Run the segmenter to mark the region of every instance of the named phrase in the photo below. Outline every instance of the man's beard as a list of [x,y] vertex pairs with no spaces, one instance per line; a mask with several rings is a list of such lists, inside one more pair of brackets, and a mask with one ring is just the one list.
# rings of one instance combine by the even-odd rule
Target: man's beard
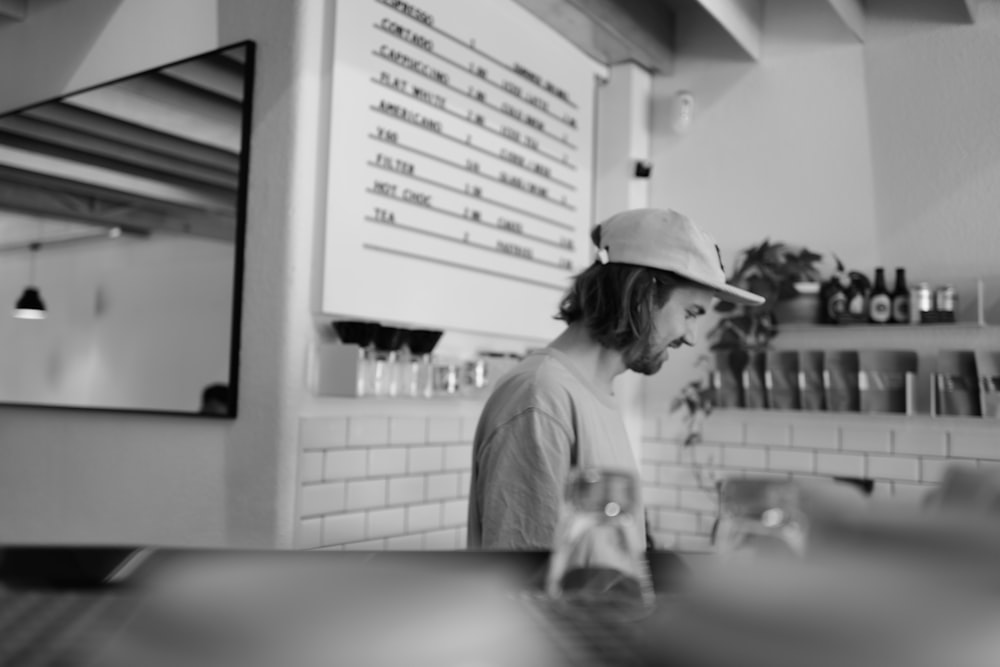
[[630,370],[634,372],[649,376],[656,374],[661,368],[665,360],[663,350],[656,352],[653,348],[651,341],[646,341],[641,347],[631,348],[627,350],[624,359],[626,367]]

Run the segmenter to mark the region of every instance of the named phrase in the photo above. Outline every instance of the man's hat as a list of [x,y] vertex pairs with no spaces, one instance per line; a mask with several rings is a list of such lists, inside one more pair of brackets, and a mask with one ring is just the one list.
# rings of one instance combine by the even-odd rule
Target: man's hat
[[719,300],[733,303],[756,306],[764,303],[765,299],[759,295],[727,284],[719,248],[712,238],[685,216],[672,210],[635,209],[618,213],[594,228],[592,238],[598,249],[598,261],[603,264],[614,263],[642,266],[671,272],[714,291]]

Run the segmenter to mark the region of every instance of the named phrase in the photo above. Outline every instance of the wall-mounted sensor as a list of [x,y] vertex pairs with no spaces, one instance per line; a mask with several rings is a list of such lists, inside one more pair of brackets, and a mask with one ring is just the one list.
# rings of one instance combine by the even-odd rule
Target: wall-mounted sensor
[[647,178],[650,176],[652,169],[652,163],[645,160],[637,160],[635,163],[634,173],[637,178]]
[[686,133],[692,124],[695,110],[695,99],[692,93],[688,91],[678,91],[671,102],[669,123],[672,129],[678,134],[682,134]]

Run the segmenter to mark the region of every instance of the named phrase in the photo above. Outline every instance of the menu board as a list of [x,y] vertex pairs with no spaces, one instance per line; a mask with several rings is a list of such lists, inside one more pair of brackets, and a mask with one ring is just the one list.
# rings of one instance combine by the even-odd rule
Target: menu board
[[512,0],[418,0],[353,0],[337,3],[322,299],[322,311],[330,315],[435,328],[544,339],[561,328],[552,318],[570,279],[590,262],[589,232],[593,222],[593,161],[595,85],[607,71]]

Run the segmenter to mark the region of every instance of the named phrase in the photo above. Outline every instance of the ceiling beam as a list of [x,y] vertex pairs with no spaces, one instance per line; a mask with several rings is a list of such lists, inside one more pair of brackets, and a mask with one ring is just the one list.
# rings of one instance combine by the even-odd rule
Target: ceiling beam
[[27,16],[27,0],[0,0],[0,18],[5,19],[19,21],[24,21]]
[[120,195],[119,193],[75,192],[64,188],[7,180],[0,170],[0,210],[11,210],[58,220],[81,222],[108,228],[120,227],[126,230],[139,231],[150,234],[157,233],[183,234],[232,242],[235,238],[235,217],[176,206],[166,206]]
[[27,117],[14,115],[0,119],[0,144],[70,159],[80,162],[181,184],[194,184],[207,185],[236,191],[238,183],[238,171],[222,171],[175,157],[132,146],[125,143],[87,134]]
[[749,57],[756,61],[761,58],[764,9],[764,0],[697,0],[698,4],[716,20]]
[[113,85],[96,88],[65,98],[64,102],[173,136],[182,137],[195,142],[233,153],[239,152],[241,145],[242,106],[238,102],[202,91],[185,83],[153,73],[149,75],[122,80]]
[[665,4],[648,0],[515,0],[523,7],[590,56],[607,66],[632,61],[653,72],[665,72],[672,70],[673,56],[670,42],[673,28],[673,14]]
[[47,104],[23,110],[20,115],[76,130],[83,133],[123,142],[154,152],[193,162],[232,173],[237,173],[239,162],[238,154],[221,150],[109,117],[60,102]]
[[843,22],[846,27],[852,32],[859,42],[864,42],[865,13],[863,4],[863,0],[827,0],[836,14]]
[[153,201],[161,201],[187,207],[230,213],[235,210],[237,197],[234,192],[205,186],[177,185],[150,178],[128,174],[110,169],[82,164],[78,162],[11,147],[0,145],[0,165],[13,170],[32,173],[60,180],[79,183],[83,187],[91,187],[125,193]]

